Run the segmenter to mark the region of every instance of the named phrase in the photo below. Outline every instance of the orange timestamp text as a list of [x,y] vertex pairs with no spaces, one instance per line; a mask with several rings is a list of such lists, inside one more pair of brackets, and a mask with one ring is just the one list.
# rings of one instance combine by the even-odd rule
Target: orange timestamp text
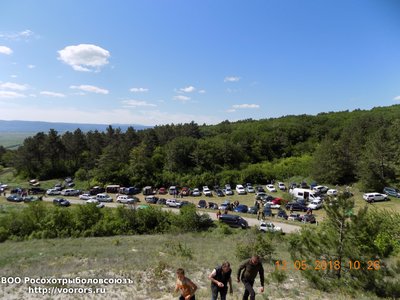
[[275,263],[275,269],[282,271],[292,270],[303,271],[307,270],[324,271],[337,271],[341,269],[356,270],[377,271],[381,269],[381,265],[379,260],[369,260],[365,262],[357,260],[339,261],[341,260],[316,260],[312,261],[302,260],[294,260],[293,262],[289,262],[285,260],[276,260]]

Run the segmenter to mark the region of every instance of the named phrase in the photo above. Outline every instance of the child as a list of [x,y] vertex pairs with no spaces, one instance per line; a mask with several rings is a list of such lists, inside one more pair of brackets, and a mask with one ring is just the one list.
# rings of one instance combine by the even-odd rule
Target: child
[[179,289],[181,293],[179,300],[195,300],[195,296],[194,294],[197,289],[197,287],[189,278],[185,277],[185,273],[183,269],[181,268],[180,268],[176,270],[177,278],[175,289],[176,293]]

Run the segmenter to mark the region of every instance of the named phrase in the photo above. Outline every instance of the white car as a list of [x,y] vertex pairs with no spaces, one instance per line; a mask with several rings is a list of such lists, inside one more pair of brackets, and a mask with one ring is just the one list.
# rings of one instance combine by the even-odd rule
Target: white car
[[389,199],[387,195],[378,193],[366,193],[363,195],[363,199],[368,202],[371,203],[377,201],[388,201]]
[[284,183],[282,182],[278,182],[278,189],[279,189],[283,191],[287,190],[286,189],[286,187]]
[[247,192],[250,193],[255,193],[255,189],[251,186],[247,186],[246,189]]
[[223,191],[226,196],[233,195],[234,194],[231,188],[225,188]]
[[326,192],[330,189],[326,186],[319,185],[312,188],[314,189],[311,189],[315,192],[324,193],[328,193]]
[[46,192],[47,195],[60,195],[61,191],[60,193],[60,190],[56,189],[48,189]]
[[275,204],[271,201],[269,201],[265,203],[264,206],[268,206],[272,209],[279,209],[282,207],[278,204]]
[[86,193],[84,194],[79,195],[79,199],[84,200],[88,200],[93,198],[93,196],[89,195],[91,194]]
[[180,208],[182,205],[183,204],[179,201],[175,199],[167,199],[166,204],[166,206],[171,207]]
[[242,186],[244,185],[239,185],[241,184],[237,185],[236,186],[236,191],[238,194],[239,195],[245,195],[246,193],[246,191],[244,187]]
[[263,222],[263,220],[260,224],[260,231],[267,232],[281,232],[282,234],[282,228],[274,225],[273,223],[269,222]]
[[71,189],[66,189],[61,191],[61,195],[66,196],[75,196],[79,195],[80,191],[79,190]]
[[338,191],[335,189],[328,189],[327,191],[327,195],[333,196],[337,196],[338,195]]
[[201,196],[201,193],[199,189],[198,188],[194,188],[192,194],[192,196],[197,196],[195,197],[200,196]]
[[267,185],[266,186],[267,190],[271,192],[277,192],[276,188],[273,186],[275,185],[269,184]]
[[107,194],[103,193],[99,193],[101,194],[97,194],[95,199],[99,201],[100,202],[111,202],[113,201],[112,197]]
[[209,186],[203,186],[203,192],[204,196],[210,196],[208,197],[212,196],[212,192],[211,191],[208,187]]
[[322,200],[312,200],[310,204],[309,203],[307,207],[313,210],[321,209],[323,205],[323,204]]
[[135,199],[126,195],[121,195],[117,197],[116,202],[126,204],[133,204],[138,201],[135,200]]

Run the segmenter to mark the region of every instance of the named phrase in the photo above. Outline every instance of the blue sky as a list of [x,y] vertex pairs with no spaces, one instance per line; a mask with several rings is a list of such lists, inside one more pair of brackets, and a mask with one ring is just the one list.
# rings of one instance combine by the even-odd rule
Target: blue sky
[[322,112],[372,108],[400,103],[400,2],[393,0],[325,0],[253,0],[201,0],[80,1],[2,0],[0,6],[0,120],[35,120],[61,122],[141,124],[148,125],[191,122],[215,124],[224,120],[257,119],[275,117],[292,114],[315,114]]

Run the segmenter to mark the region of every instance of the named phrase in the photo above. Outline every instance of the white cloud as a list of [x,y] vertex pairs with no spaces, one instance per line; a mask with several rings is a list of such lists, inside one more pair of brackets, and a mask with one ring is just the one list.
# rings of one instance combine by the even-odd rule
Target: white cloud
[[257,104],[239,104],[237,105],[232,105],[233,109],[253,109],[261,107]]
[[[0,90],[0,99],[7,99],[18,98],[22,98],[27,97],[23,94],[12,91],[4,91]],[[3,114],[3,109],[2,112]]]
[[19,76],[12,74],[14,75],[10,75],[11,78],[17,78]]
[[393,100],[398,101],[400,101],[400,95],[395,97],[394,96]]
[[190,93],[195,91],[196,89],[195,87],[191,86],[186,86],[188,87],[181,88],[180,87],[179,92],[184,93]]
[[13,90],[22,91],[27,90],[27,85],[23,85],[15,83],[10,82],[6,82],[4,83],[0,83],[0,88],[3,89],[9,89]]
[[41,91],[40,94],[45,96],[54,97],[62,98],[66,96],[65,95],[61,93],[54,92],[48,91]]
[[81,44],[77,45],[68,46],[63,49],[58,51],[59,56],[58,59],[71,66],[74,70],[79,71],[91,72],[92,71],[99,71],[101,67],[109,63],[108,60],[110,56],[110,52],[98,46],[89,44]]
[[238,82],[240,79],[240,77],[234,76],[229,76],[224,78],[224,82]]
[[135,87],[136,88],[131,88],[130,91],[136,93],[148,92],[149,90],[148,88],[144,88],[140,87],[139,88]]
[[198,93],[201,94],[205,94],[206,92],[206,90],[202,89],[203,90],[199,90]]
[[176,95],[178,96],[174,96],[174,100],[181,101],[179,102],[185,103],[191,99],[191,98],[186,96],[180,95]]
[[2,54],[9,55],[13,53],[13,50],[11,48],[4,46],[0,46],[0,54]]
[[109,94],[109,91],[105,89],[100,88],[95,86],[89,85],[82,85],[76,86],[74,85],[69,87],[72,89],[77,89],[82,91],[94,93],[101,94]]
[[32,64],[30,64],[27,66],[29,69],[33,69],[37,67],[36,66]]
[[225,112],[231,113],[236,112],[236,109],[229,109]]
[[29,40],[29,38],[35,36],[35,34],[33,31],[29,30],[23,30],[25,31],[18,32],[4,33],[0,33],[0,38],[6,39],[9,40],[17,40],[15,41],[22,40]]
[[129,108],[144,107],[155,107],[158,105],[150,103],[149,103],[145,101],[137,100],[124,100],[122,102],[125,108]]

